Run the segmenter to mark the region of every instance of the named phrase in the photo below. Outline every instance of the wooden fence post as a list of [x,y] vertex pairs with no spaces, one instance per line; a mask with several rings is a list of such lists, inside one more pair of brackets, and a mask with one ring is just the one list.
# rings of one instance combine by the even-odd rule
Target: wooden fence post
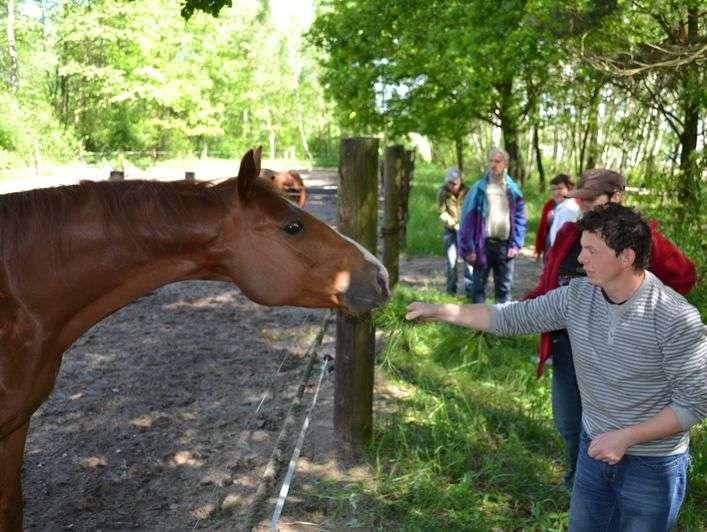
[[[356,457],[370,439],[372,432],[372,403],[375,343],[373,322],[370,312],[355,317],[339,312],[337,318],[335,373],[334,426],[340,445],[339,449],[345,456]],[[376,250],[378,198],[378,138],[357,137],[342,139],[340,147],[338,202],[338,228],[341,233],[357,241],[375,255]]]
[[384,209],[382,235],[383,244],[382,253],[384,266],[388,269],[390,289],[394,288],[398,281],[399,275],[399,227],[401,180],[405,152],[402,145],[393,145],[386,148],[384,158]]
[[415,154],[415,150],[405,150],[401,183],[400,198],[400,245],[401,249],[407,249],[407,229],[408,213],[409,195],[411,187],[411,182],[414,176]]

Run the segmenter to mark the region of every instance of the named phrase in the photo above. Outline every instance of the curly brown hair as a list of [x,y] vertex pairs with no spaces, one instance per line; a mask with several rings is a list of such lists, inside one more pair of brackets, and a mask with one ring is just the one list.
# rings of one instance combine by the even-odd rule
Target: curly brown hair
[[597,234],[618,256],[624,249],[632,249],[636,255],[633,266],[636,271],[645,270],[649,264],[651,249],[651,231],[647,222],[639,212],[629,207],[623,206],[617,203],[610,203],[597,207],[583,216],[577,223],[580,230]]

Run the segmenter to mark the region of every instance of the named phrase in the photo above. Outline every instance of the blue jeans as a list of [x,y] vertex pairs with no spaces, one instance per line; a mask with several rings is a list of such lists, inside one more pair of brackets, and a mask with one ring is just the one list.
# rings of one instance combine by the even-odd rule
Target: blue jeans
[[591,440],[583,429],[580,438],[580,445],[576,476],[572,494],[569,519],[569,532],[619,531],[624,532],[667,532],[675,525],[680,508],[685,496],[689,456],[687,452],[678,455],[655,457],[626,455],[614,466],[590,458],[587,453]]
[[[445,261],[446,287],[446,292],[452,295],[457,295],[457,277],[458,273],[457,265],[459,257],[458,253],[457,232],[445,228],[443,236],[443,245]],[[464,287],[467,297],[471,297],[472,279],[472,267],[462,260],[464,271]]]
[[493,270],[494,277],[495,297],[495,303],[504,303],[510,300],[514,266],[514,259],[508,259],[507,255],[508,247],[508,241],[499,241],[492,239],[486,239],[486,253],[487,263],[486,267],[474,266],[473,275],[472,303],[485,303],[485,297],[486,287],[490,270]]
[[564,485],[571,491],[575,473],[581,428],[582,405],[575,372],[570,341],[565,330],[552,333],[552,382],[551,391],[553,419],[556,427],[565,443],[567,451],[567,466],[564,478]]

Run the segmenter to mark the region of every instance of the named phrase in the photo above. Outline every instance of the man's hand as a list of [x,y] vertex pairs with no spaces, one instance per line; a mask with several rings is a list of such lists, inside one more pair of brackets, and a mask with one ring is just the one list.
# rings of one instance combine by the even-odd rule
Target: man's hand
[[519,252],[518,248],[513,247],[509,247],[507,251],[507,258],[511,259],[516,257],[517,256]]
[[464,256],[464,260],[469,264],[471,265],[475,265],[476,259],[476,253],[474,252],[469,252]]
[[677,416],[671,407],[667,406],[656,415],[642,422],[632,426],[602,434],[593,439],[588,450],[588,455],[593,458],[614,465],[620,461],[628,448],[639,443],[652,441],[672,435],[684,430]]
[[620,461],[625,454],[627,449],[634,444],[625,428],[608,432],[600,435],[593,439],[588,450],[588,455],[596,460],[602,461],[611,465],[614,465]]
[[481,304],[470,305],[448,304],[431,304],[419,302],[412,302],[407,306],[406,319],[424,322],[431,321],[438,321],[466,327],[476,330],[489,330],[491,315],[489,308],[485,305]]
[[406,320],[429,321],[434,317],[434,311],[438,305],[422,303],[423,302],[411,302],[406,308],[407,311],[405,316]]

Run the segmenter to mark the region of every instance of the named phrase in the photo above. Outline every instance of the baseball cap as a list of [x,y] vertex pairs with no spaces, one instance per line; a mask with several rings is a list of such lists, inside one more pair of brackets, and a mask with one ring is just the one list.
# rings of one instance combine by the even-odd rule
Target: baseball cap
[[606,169],[589,169],[582,173],[577,188],[567,193],[565,197],[573,197],[583,199],[591,199],[603,194],[612,194],[624,190],[626,183],[625,177],[621,173]]
[[456,168],[449,168],[446,173],[444,180],[445,185],[446,184],[460,179],[460,173],[458,169]]

